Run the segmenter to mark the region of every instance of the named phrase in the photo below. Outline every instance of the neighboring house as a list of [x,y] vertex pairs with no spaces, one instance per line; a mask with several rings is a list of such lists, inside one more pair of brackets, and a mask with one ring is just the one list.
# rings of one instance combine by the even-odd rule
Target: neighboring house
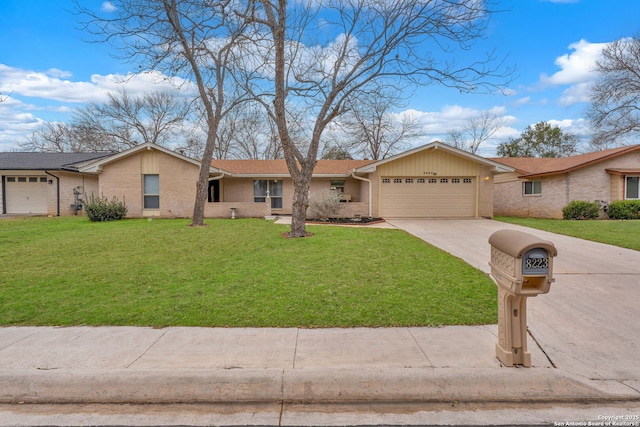
[[576,200],[596,201],[607,203],[618,200],[640,198],[639,182],[640,178],[640,144],[564,158],[501,158],[492,160],[516,169],[514,172],[496,175],[494,187],[494,215],[548,218],[562,218],[562,209],[570,202]]
[[[437,142],[433,142],[383,160],[319,160],[314,171],[310,191],[310,198],[319,195],[324,189],[340,192],[343,201],[340,216],[351,217],[355,215],[392,218],[469,218],[493,216],[493,177],[495,173],[512,172],[513,168]],[[200,162],[154,144],[143,144],[128,150],[86,162],[72,171],[58,171],[59,177],[54,177],[50,170],[37,176],[37,183],[50,186],[58,180],[62,195],[73,197],[73,188],[81,187],[88,198],[93,193],[110,199],[115,197],[126,202],[129,217],[192,217]],[[230,217],[233,211],[237,217],[262,217],[274,215],[290,215],[294,190],[293,183],[284,160],[212,160],[208,173],[208,202],[205,207],[205,217]],[[69,207],[73,200],[63,199],[59,215],[73,214]],[[47,207],[38,208],[37,212],[55,214],[50,196]],[[82,181],[72,181],[73,176]]]
[[79,172],[79,168],[88,162],[113,154],[114,153],[44,153],[22,152],[6,152],[0,154],[0,213],[5,214],[64,215],[73,215],[76,211],[75,207],[77,199],[75,195],[98,190],[98,179],[95,175]]

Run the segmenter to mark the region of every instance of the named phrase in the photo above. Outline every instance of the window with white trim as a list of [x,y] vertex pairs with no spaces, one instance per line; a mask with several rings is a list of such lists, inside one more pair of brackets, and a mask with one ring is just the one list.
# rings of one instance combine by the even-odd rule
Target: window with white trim
[[452,183],[457,184],[461,183],[460,182],[460,179],[458,178],[453,178],[452,181]]
[[390,178],[382,178],[382,182],[383,184],[387,184],[391,182]]
[[414,181],[413,178],[406,178],[405,181],[405,183],[411,184],[415,182]]
[[433,184],[437,183],[437,179],[435,178],[429,178],[428,183]]
[[417,183],[422,184],[424,184],[426,182],[425,178],[417,178]]
[[640,176],[625,176],[625,199],[640,199]]
[[392,182],[397,183],[401,183],[403,182],[401,178],[394,178],[394,181]]
[[470,178],[464,178],[463,181],[463,183],[467,184],[472,183],[472,179]]
[[441,184],[445,184],[449,182],[447,178],[441,178],[440,181]]
[[523,183],[523,192],[525,196],[541,195],[541,181],[539,180],[537,181],[528,181]]
[[143,177],[143,209],[159,209],[159,175],[155,174],[144,174]]

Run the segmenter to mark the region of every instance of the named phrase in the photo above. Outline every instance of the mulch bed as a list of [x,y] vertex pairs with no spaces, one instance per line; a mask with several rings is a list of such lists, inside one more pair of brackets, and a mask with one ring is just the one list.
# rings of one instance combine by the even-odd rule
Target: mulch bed
[[362,218],[330,218],[326,220],[316,219],[307,219],[306,223],[313,224],[325,224],[348,225],[356,225],[354,226],[363,225],[370,225],[384,222],[384,219],[380,218],[374,218],[364,217]]

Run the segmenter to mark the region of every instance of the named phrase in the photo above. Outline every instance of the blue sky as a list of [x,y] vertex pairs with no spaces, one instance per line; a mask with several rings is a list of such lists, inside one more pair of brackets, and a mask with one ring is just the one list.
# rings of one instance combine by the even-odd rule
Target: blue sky
[[[529,125],[543,120],[558,125],[566,131],[587,135],[588,129],[584,114],[588,104],[588,90],[595,77],[590,70],[605,43],[640,33],[640,0],[501,0],[498,6],[506,10],[493,16],[485,39],[478,42],[475,53],[495,48],[500,56],[506,56],[506,64],[518,67],[515,77],[506,94],[479,95],[465,94],[433,85],[417,89],[407,101],[406,112],[413,114],[427,132],[424,143],[443,137],[447,132],[487,109],[505,117],[505,124],[478,154],[492,156],[499,142],[518,135]],[[152,74],[135,75],[136,65],[121,62],[111,56],[114,52],[106,45],[86,43],[87,35],[78,29],[78,18],[71,13],[74,7],[72,0],[0,0],[0,93],[11,96],[0,105],[0,151],[13,150],[45,121],[66,121],[73,110],[87,102],[101,102],[109,93],[125,85],[130,93],[139,93],[157,88],[160,76]],[[103,0],[80,0],[83,5],[107,13],[111,5]],[[457,62],[465,62],[465,53],[457,53]]]

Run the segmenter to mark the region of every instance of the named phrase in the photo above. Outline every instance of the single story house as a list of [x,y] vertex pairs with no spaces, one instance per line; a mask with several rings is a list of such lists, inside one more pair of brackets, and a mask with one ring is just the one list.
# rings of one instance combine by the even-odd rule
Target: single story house
[[113,154],[114,153],[53,153],[29,152],[2,152],[0,156],[0,213],[5,214],[62,215],[74,215],[77,201],[77,194],[97,192],[98,188],[98,176],[79,172],[79,168],[87,163]]
[[[436,142],[381,160],[319,160],[313,174],[310,191],[311,198],[323,190],[333,190],[340,193],[344,202],[340,215],[350,217],[354,215],[380,217],[468,218],[493,216],[493,174],[514,171],[512,167]],[[86,195],[93,194],[126,201],[129,217],[191,217],[200,162],[155,144],[143,144],[125,151],[96,159],[78,167],[78,174],[91,183],[83,189]],[[208,201],[205,208],[205,217],[230,217],[233,211],[237,217],[259,217],[291,214],[293,184],[284,160],[213,160],[209,168]]]
[[501,158],[493,160],[504,165],[514,168],[514,172],[497,175],[494,182],[494,214],[508,216],[550,218],[562,218],[562,210],[569,202],[577,200],[597,201],[601,203],[608,203],[619,200],[640,198],[640,145],[634,145],[563,158]]

